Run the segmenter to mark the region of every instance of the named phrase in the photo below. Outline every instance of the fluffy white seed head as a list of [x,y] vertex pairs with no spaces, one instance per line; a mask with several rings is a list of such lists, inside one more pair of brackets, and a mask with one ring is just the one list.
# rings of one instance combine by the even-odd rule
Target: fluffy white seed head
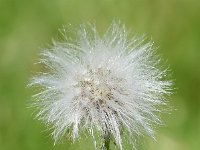
[[93,137],[96,142],[101,144],[107,138],[114,141],[119,148],[123,150],[122,142],[126,133],[129,137],[129,141],[134,145],[134,139],[140,135],[146,134],[152,137],[154,136],[153,126],[160,123],[159,117],[157,117],[158,107],[165,103],[165,96],[170,94],[171,82],[165,80],[166,70],[162,70],[158,67],[160,62],[159,58],[155,53],[152,42],[145,42],[144,38],[130,37],[123,26],[113,23],[101,38],[97,33],[94,26],[89,32],[83,25],[77,33],[77,39],[71,40],[64,34],[66,40],[57,44],[56,41],[50,49],[45,50],[41,53],[42,57],[40,62],[49,69],[46,73],[41,73],[32,79],[30,85],[42,88],[39,92],[33,96],[36,100],[34,104],[39,110],[37,117],[53,127],[53,136],[56,141],[66,135],[74,140],[80,137],[81,133],[88,133]]

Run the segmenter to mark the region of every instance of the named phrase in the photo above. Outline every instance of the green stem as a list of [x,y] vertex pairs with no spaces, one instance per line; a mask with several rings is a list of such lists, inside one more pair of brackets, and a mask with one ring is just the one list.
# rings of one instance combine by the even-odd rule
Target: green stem
[[102,146],[101,150],[110,150],[110,135],[108,134],[109,135],[105,135],[104,138],[104,142]]
[[105,150],[110,150],[110,138],[107,138],[105,141],[104,146],[105,144]]

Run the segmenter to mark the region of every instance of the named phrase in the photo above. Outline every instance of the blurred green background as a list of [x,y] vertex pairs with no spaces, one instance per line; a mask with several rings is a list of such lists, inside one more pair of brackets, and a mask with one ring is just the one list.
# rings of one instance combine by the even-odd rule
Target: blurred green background
[[25,88],[28,80],[38,69],[33,65],[37,59],[37,55],[41,47],[46,47],[47,44],[52,42],[52,37],[58,36],[58,28],[70,23],[77,26],[81,23],[90,22],[95,22],[100,33],[103,33],[110,24],[113,19],[118,19],[137,34],[141,34],[145,33],[155,41],[155,45],[159,47],[159,51],[167,61],[173,71],[172,78],[176,79],[174,84],[178,89],[169,102],[174,109],[170,115],[165,115],[164,118],[166,125],[157,129],[157,142],[147,138],[146,142],[141,142],[141,146],[137,149],[154,150],[200,150],[200,43],[200,0],[0,0],[0,150],[70,150],[81,149],[85,150],[94,149],[91,139],[84,139],[72,145],[67,140],[60,144],[54,146],[51,138],[44,124],[34,119],[33,110],[27,108],[31,93],[30,89]]

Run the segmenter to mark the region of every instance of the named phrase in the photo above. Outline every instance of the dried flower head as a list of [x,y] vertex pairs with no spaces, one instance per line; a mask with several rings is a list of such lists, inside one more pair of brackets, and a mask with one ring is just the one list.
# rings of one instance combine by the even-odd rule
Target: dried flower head
[[130,38],[124,27],[117,24],[113,23],[102,37],[98,35],[94,26],[89,32],[83,25],[77,33],[79,38],[70,41],[64,33],[65,38],[65,42],[55,43],[50,49],[44,50],[41,54],[42,56],[41,63],[48,68],[47,73],[41,73],[32,79],[30,85],[35,86],[42,87],[39,93],[34,95],[35,101],[34,105],[38,107],[39,111],[37,117],[53,127],[53,136],[56,141],[66,135],[74,140],[80,137],[80,133],[89,133],[94,139],[96,149],[99,144],[102,149],[108,149],[109,141],[113,141],[121,150],[124,149],[122,145],[125,133],[129,137],[129,141],[134,145],[133,139],[140,135],[146,134],[152,137],[154,136],[153,125],[161,123],[157,114],[159,111],[158,106],[165,103],[165,95],[170,94],[171,82],[165,79],[167,69],[159,69],[160,58],[155,53],[152,42],[145,42],[143,37],[138,38],[134,37]]

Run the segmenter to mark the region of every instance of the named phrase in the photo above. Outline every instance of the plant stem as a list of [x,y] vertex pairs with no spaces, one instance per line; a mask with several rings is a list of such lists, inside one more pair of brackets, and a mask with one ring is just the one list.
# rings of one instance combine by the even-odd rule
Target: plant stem
[[105,150],[110,150],[110,138],[107,138],[105,141],[104,146],[105,144]]
[[110,135],[108,134],[109,135],[105,135],[104,138],[104,142],[102,146],[101,150],[110,150]]

